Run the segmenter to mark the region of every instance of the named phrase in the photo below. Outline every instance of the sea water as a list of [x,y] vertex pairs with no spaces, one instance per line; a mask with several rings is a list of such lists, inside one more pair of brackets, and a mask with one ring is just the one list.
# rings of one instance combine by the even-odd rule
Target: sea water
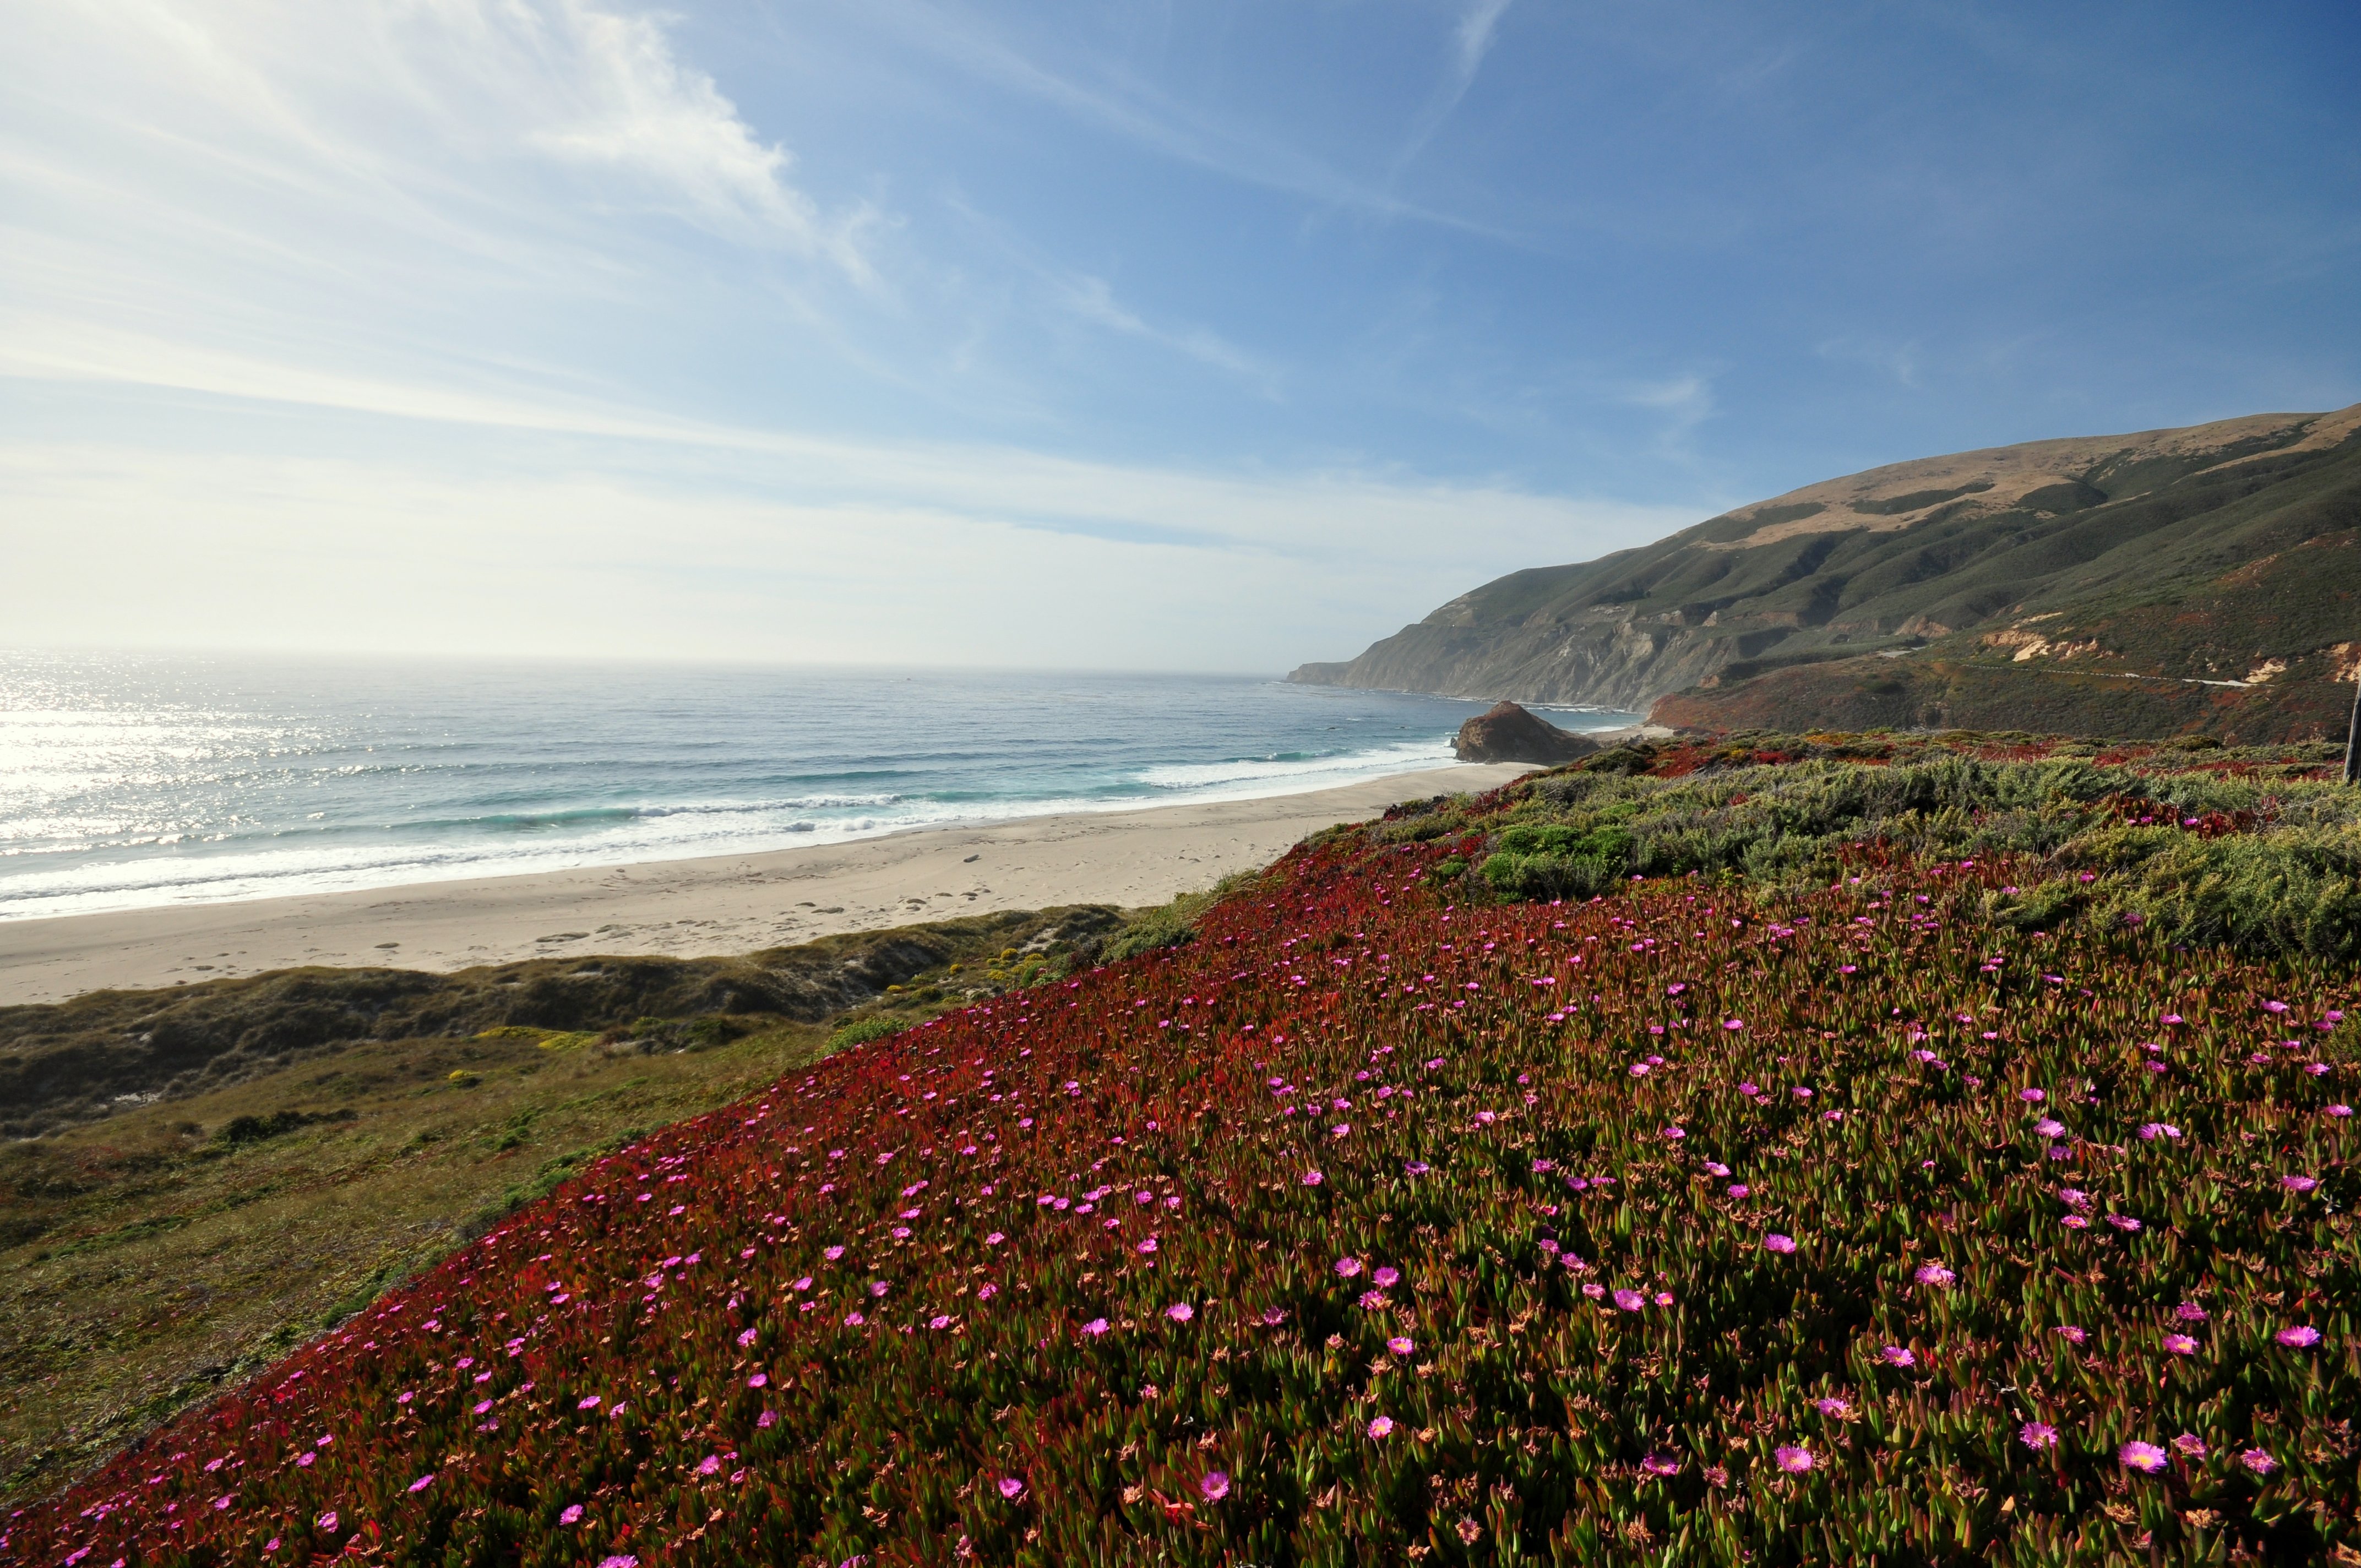
[[[0,919],[375,886],[828,843],[912,828],[1301,792],[1451,762],[1450,736],[1482,704],[1411,695],[1300,686],[1257,677],[279,658],[0,652]],[[1633,723],[1630,713],[1552,709],[1552,720],[1576,729]]]

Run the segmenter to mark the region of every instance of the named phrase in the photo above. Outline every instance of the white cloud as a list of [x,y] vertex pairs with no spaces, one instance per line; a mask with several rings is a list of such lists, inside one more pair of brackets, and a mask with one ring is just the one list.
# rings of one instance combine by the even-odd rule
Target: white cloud
[[96,444],[39,446],[0,444],[0,507],[12,521],[11,571],[47,587],[12,609],[12,641],[401,651],[1281,670],[1302,659],[1344,657],[1477,580],[1538,561],[1574,558],[1654,536],[1688,515],[1566,502],[1497,489],[1410,485],[1351,474],[1262,479],[1054,462],[1026,454],[960,449],[737,452],[696,488],[583,464],[565,472],[268,455],[155,453]]

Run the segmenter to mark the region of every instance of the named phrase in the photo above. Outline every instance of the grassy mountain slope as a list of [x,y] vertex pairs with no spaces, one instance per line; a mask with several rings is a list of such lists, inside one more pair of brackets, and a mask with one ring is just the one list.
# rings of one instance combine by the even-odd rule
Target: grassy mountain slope
[[1482,798],[1435,802],[1319,836],[1199,915],[1191,939],[993,998],[791,1070],[738,1102],[593,1157],[425,1275],[71,1488],[0,1521],[0,1557],[137,1565],[362,1557],[391,1563],[1622,1563],[2346,1562],[2361,1552],[2361,1327],[2350,950],[2361,929],[2348,794],[2323,783],[2319,750],[2079,749],[2025,738],[1763,737],[1606,753]]
[[[2332,414],[2257,416],[2186,429],[2001,448],[1890,466],[1745,507],[1648,546],[1582,565],[1521,571],[1465,595],[1345,664],[1304,665],[1296,681],[1639,707],[1689,688],[1659,719],[1691,724],[2012,724],[2083,733],[2158,734],[2226,719],[2249,734],[2308,735],[2350,698],[2327,688],[2288,696],[2352,664],[2361,610],[2361,405]],[[2118,714],[2121,680],[2041,685],[2059,671],[2168,683],[2238,683],[2145,696]],[[2028,701],[2042,707],[2038,723],[2005,710]]]

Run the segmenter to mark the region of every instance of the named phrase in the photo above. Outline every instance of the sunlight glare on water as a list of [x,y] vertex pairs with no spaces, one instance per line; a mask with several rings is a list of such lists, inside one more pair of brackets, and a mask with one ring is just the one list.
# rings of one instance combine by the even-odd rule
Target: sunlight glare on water
[[[1226,676],[366,661],[0,652],[0,919],[350,888],[828,843],[916,827],[1294,793],[1450,763],[1449,736],[1481,703]],[[1552,712],[1560,725],[1587,729],[1631,722],[1628,713]]]

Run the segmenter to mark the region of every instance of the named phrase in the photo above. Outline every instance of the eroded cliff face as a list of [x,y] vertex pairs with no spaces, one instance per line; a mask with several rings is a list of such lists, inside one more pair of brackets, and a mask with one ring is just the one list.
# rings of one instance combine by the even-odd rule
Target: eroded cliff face
[[1539,615],[1508,627],[1416,623],[1376,644],[1350,663],[1305,664],[1288,677],[1300,683],[1427,692],[1451,696],[1487,698],[1511,692],[1514,700],[1643,711],[1654,696],[1706,681],[1738,655],[1736,639],[1675,623],[1675,617],[1642,618],[1628,612],[1585,615],[1568,623]]
[[1796,666],[1912,651],[1960,635],[2124,600],[2159,597],[2275,550],[2361,522],[2361,404],[2332,414],[2258,415],[2183,429],[2027,444],[1899,464],[1814,485],[1722,515],[1646,547],[1577,565],[1521,571],[1462,595],[1349,662],[1304,664],[1289,677],[1297,682],[1640,710],[1683,689],[1714,690]]

